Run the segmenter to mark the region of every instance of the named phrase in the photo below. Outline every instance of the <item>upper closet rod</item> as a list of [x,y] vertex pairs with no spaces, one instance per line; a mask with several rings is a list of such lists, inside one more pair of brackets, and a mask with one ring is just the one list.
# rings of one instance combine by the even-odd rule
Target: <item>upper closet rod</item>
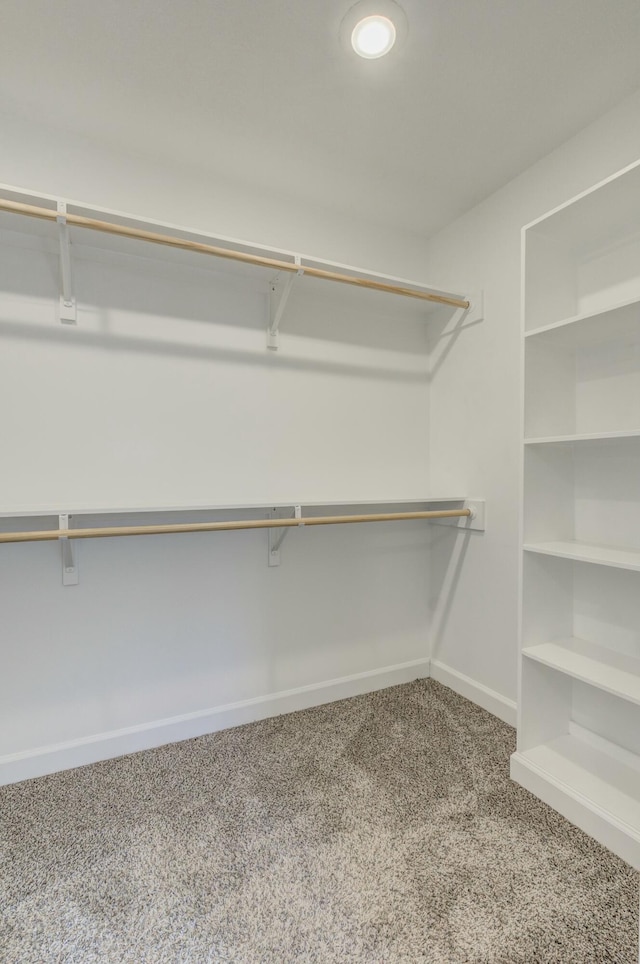
[[246,529],[281,528],[287,527],[425,519],[434,519],[472,517],[473,513],[470,508],[458,509],[392,513],[296,518],[286,518],[157,525],[47,530],[41,531],[0,533],[0,543],[11,543],[41,541],[50,541],[61,539],[101,538],[105,537],[151,535]]
[[[333,272],[328,270],[229,249],[122,225],[68,213],[64,216],[68,225],[79,227],[210,255],[282,271],[301,273],[309,276],[433,302],[467,310],[471,303],[464,299],[426,292]],[[0,211],[25,215],[55,222],[59,215],[56,210],[0,199]]]

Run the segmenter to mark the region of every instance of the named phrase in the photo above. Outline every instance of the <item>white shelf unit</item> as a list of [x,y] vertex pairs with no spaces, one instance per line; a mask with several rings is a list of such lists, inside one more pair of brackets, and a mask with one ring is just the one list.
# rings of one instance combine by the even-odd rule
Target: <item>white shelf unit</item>
[[510,765],[513,778],[640,870],[640,161],[523,228],[523,282],[524,400],[521,629],[518,747]]

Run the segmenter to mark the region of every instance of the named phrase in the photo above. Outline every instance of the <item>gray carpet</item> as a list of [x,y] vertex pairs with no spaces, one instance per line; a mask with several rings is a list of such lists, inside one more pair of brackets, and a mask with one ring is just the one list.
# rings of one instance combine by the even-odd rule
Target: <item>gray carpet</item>
[[508,779],[508,759],[514,743],[514,730],[433,681],[420,681],[358,698],[0,789],[1,904],[0,953],[1,964],[86,964],[124,961],[133,964],[340,962],[557,964],[632,964],[637,960],[639,875]]

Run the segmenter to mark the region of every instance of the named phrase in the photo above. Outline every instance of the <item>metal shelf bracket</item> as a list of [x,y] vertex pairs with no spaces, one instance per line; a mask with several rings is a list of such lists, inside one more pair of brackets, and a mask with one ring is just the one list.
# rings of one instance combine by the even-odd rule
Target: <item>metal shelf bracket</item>
[[295,273],[278,274],[270,283],[269,303],[270,311],[269,326],[267,330],[267,349],[276,351],[279,346],[279,327],[283,317],[289,297],[296,279],[304,275],[304,270],[301,266],[301,260],[300,256],[294,256],[294,263],[299,266]]
[[57,205],[58,214],[56,219],[58,226],[61,278],[61,292],[59,302],[59,321],[64,324],[75,324],[77,320],[77,311],[76,300],[73,294],[71,264],[70,241],[66,215],[67,211],[65,202],[59,201]]
[[[290,530],[290,526],[280,529],[272,528],[268,529],[268,563],[269,567],[276,567],[280,565],[280,549],[286,537]],[[301,520],[299,524],[303,526],[301,506],[296,504],[293,508],[293,518]],[[277,510],[273,509],[270,513],[271,518],[277,518]]]
[[[78,562],[77,556],[78,552],[78,545],[73,546],[71,541],[66,537],[60,537],[59,541],[61,549],[62,573],[62,584],[65,586],[78,585],[79,581]],[[70,518],[69,514],[62,514],[58,516],[59,522],[59,530],[68,530],[70,527]]]

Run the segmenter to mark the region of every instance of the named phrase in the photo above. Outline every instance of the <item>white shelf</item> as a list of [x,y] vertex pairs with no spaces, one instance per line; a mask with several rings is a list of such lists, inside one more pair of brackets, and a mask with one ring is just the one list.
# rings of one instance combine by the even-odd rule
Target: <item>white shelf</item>
[[[126,226],[277,261],[294,262],[297,257],[304,267],[321,269],[362,279],[405,288],[419,293],[459,298],[464,295],[427,284],[301,253],[209,232],[148,217],[93,205],[80,201],[23,189],[12,185],[0,184],[0,198],[54,210],[59,202],[66,204],[67,213]],[[244,280],[256,280],[266,285],[272,280],[275,272],[272,266],[240,263],[223,258],[205,256],[196,252],[177,249],[131,238],[122,237],[71,225],[69,231],[74,249],[74,256],[81,254],[81,250],[128,256],[134,255],[156,261],[190,265]],[[2,211],[0,215],[0,239],[4,231],[16,238],[34,238],[39,244],[50,245],[52,251],[58,250],[58,230],[55,222]],[[358,286],[359,295],[392,300],[395,311],[415,315],[417,310],[426,315],[437,308],[436,304],[397,296],[383,291],[369,291]],[[314,281],[307,276],[306,282]]]
[[633,439],[640,439],[640,429],[635,430],[621,431],[597,433],[580,434],[525,438],[524,445],[544,445],[598,441]]
[[640,343],[640,298],[635,298],[602,310],[578,314],[545,326],[539,327],[525,332],[525,339],[547,336],[555,344],[576,350],[614,342],[636,344]]
[[620,754],[617,747],[601,739],[589,740],[574,732],[528,750],[518,752],[512,757],[511,774],[517,781],[635,867],[640,869],[640,760],[632,754]]
[[614,651],[589,641],[571,637],[524,648],[523,654],[526,658],[535,660],[560,672],[619,697],[640,704],[640,660]]
[[640,550],[625,549],[602,545],[597,545],[572,541],[548,541],[550,542],[524,544],[523,549],[527,552],[537,553],[582,562],[636,571],[640,571]]
[[307,501],[291,500],[244,504],[209,504],[195,505],[103,507],[89,506],[74,507],[69,505],[33,507],[0,511],[0,518],[52,517],[67,513],[74,516],[91,515],[111,515],[194,512],[261,511],[271,509],[284,509],[299,505],[303,508],[375,506],[388,506],[417,505],[441,503],[464,503],[468,498],[464,496],[420,496],[413,498],[400,499],[338,500],[321,500]]
[[584,258],[637,232],[640,221],[640,161],[636,161],[544,215],[527,225],[524,230],[539,233],[556,243],[565,246]]

